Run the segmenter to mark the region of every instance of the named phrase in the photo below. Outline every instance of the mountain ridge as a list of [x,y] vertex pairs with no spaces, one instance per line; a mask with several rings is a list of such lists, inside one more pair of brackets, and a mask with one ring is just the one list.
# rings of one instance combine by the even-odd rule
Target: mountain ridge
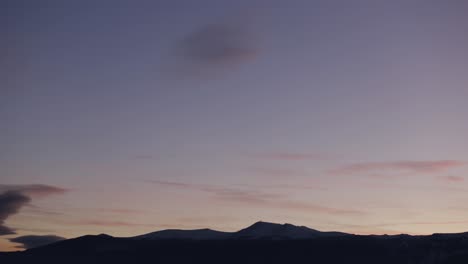
[[133,237],[131,239],[155,239],[191,239],[196,240],[219,239],[305,239],[317,237],[347,235],[351,235],[349,234],[335,231],[329,232],[320,231],[303,226],[298,226],[287,223],[283,224],[274,223],[262,221],[258,221],[247,227],[234,232],[226,232],[214,230],[208,228],[187,230],[177,229],[169,229],[157,231]]
[[249,264],[268,263],[318,263],[339,264],[346,263],[373,264],[377,263],[382,264],[408,263],[417,264],[468,264],[468,233],[436,234],[422,236],[400,235],[358,235],[336,232],[323,232],[303,226],[297,226],[290,224],[276,224],[261,221],[235,232],[224,232],[208,229],[183,230],[173,229],[163,230],[133,237],[113,237],[105,234],[95,235],[87,235],[17,252],[0,252],[0,263],[28,264],[33,263],[77,263],[170,263],[174,264],[197,263],[213,264],[223,263],[232,264],[245,263]]

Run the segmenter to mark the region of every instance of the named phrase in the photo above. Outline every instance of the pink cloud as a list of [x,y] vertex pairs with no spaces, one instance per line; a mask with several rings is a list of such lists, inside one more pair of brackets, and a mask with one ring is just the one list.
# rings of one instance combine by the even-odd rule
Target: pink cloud
[[446,225],[463,224],[467,224],[468,222],[468,221],[445,221],[441,222],[413,222],[407,223],[405,224],[414,225]]
[[464,180],[464,178],[459,176],[440,176],[436,178],[442,181],[455,183],[456,182],[463,182]]
[[188,183],[171,182],[167,181],[155,180],[151,180],[147,182],[154,183],[160,185],[164,185],[169,187],[186,188],[190,189],[196,187],[201,187],[201,185],[194,184]]
[[251,191],[234,191],[230,190],[228,191],[216,192],[214,198],[216,200],[222,200],[231,202],[240,203],[252,206],[257,206],[275,208],[280,208],[284,210],[296,210],[304,212],[308,212],[321,213],[333,215],[343,215],[347,214],[354,215],[366,214],[362,211],[351,209],[345,209],[322,206],[310,202],[290,200],[282,195],[266,193],[262,193]]
[[380,227],[392,226],[411,225],[448,225],[463,224],[467,224],[468,222],[467,220],[455,220],[453,221],[425,221],[405,222],[385,223],[378,224],[372,225],[369,226]]
[[76,223],[77,224],[81,225],[100,226],[111,226],[120,227],[125,226],[123,227],[142,226],[152,227],[156,226],[152,224],[130,223],[132,222],[118,221],[98,220],[83,220]]
[[345,166],[331,170],[329,173],[333,175],[351,175],[359,173],[363,173],[388,172],[388,171],[392,172],[423,173],[438,173],[446,171],[450,169],[467,165],[467,162],[460,161],[454,160],[439,160],[437,161],[406,161],[384,162],[380,162],[358,163]]
[[310,211],[314,212],[327,214],[334,215],[361,215],[366,214],[365,212],[358,210],[353,209],[349,209],[335,208],[317,205],[306,202],[296,201],[291,201],[288,200],[284,201],[280,201],[278,204],[279,207],[284,207],[282,208],[289,209],[300,210],[304,212]]
[[254,173],[263,175],[268,176],[282,178],[286,177],[303,175],[305,174],[304,172],[292,169],[282,168],[252,168],[252,169]]
[[104,208],[99,208],[95,210],[102,212],[106,212],[118,214],[144,214],[148,212],[146,211],[141,210],[127,209],[123,209],[115,208],[117,209],[108,208],[110,209]]
[[352,214],[353,215],[361,215],[366,213],[353,209],[343,209],[324,206],[304,201],[299,201],[291,200],[284,196],[279,194],[248,189],[240,189],[228,187],[200,184],[194,184],[160,181],[148,181],[150,182],[168,187],[184,189],[192,189],[210,194],[215,201],[221,201],[233,203],[242,204],[245,206],[256,206],[274,208],[279,208],[285,210],[297,210],[336,215]]
[[271,184],[254,185],[248,184],[241,184],[237,186],[249,187],[253,187],[265,189],[280,189],[301,190],[326,190],[326,188],[322,187],[316,183],[311,182],[310,184],[297,184],[297,185],[285,183]]

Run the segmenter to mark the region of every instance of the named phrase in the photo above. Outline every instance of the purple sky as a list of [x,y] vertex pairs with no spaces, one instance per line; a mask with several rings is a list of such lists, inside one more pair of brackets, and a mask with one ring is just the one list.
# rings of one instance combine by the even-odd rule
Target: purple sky
[[218,0],[114,1],[7,1],[0,2],[0,119],[3,124],[0,135],[0,250],[11,250],[17,245],[7,241],[21,235],[54,235],[68,237],[103,232],[118,236],[134,235],[165,228],[189,228],[208,227],[223,230],[236,230],[258,220],[299,224],[319,229],[361,233],[420,233],[468,231],[468,58],[468,4],[464,1],[363,1],[222,1]]

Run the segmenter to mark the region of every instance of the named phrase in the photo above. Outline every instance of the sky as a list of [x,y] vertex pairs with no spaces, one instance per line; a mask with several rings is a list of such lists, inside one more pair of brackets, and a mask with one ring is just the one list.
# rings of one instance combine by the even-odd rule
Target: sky
[[41,239],[50,240],[102,233],[118,236],[131,236],[168,228],[188,229],[208,228],[234,232],[259,220],[302,225],[321,230],[333,230],[361,234],[424,234],[468,231],[468,18],[467,1],[398,0],[310,1],[249,0],[67,1],[6,0],[0,3],[0,222],[0,251],[24,249]]

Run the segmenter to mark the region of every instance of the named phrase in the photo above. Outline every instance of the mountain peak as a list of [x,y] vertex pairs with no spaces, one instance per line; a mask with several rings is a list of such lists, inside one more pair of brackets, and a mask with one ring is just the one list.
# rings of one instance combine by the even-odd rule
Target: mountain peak
[[296,226],[288,223],[282,224],[266,222],[262,221],[259,221],[246,228],[239,231],[235,234],[235,237],[240,238],[256,239],[261,238],[286,239],[291,239],[310,238],[318,236],[321,232],[302,226]]
[[102,234],[96,235],[98,237],[107,238],[111,238],[113,237],[109,235],[104,233],[100,233]]
[[268,222],[264,221],[258,221],[256,222],[249,227],[254,227],[269,226],[281,226],[281,224],[277,223]]
[[279,223],[275,223],[263,221],[258,221],[256,222],[247,228],[254,227],[256,228],[261,227],[275,227],[294,228],[305,228],[310,230],[314,230],[304,226],[298,226],[288,223],[281,224]]

